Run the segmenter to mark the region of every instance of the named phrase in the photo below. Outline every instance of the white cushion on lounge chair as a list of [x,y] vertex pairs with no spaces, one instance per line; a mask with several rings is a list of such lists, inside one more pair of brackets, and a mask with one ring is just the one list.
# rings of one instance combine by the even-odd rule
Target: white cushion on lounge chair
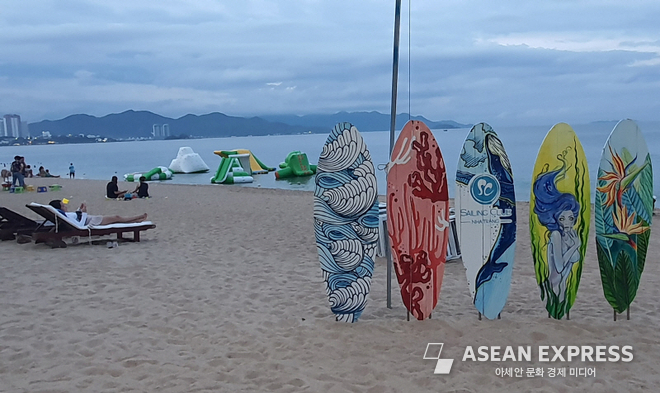
[[78,221],[67,216],[62,214],[61,212],[50,205],[46,205],[35,203],[30,203],[31,206],[43,207],[49,210],[55,214],[56,218],[66,222],[80,230],[97,229],[106,229],[125,228],[136,227],[146,225],[152,225],[152,222],[148,221],[141,222],[137,223],[118,223],[107,225],[89,226],[85,225]]
[[89,228],[94,229],[99,229],[97,230],[105,229],[122,228],[126,228],[137,227],[146,225],[150,225],[154,224],[150,221],[142,221],[144,222],[130,223],[118,223],[106,225],[89,226]]

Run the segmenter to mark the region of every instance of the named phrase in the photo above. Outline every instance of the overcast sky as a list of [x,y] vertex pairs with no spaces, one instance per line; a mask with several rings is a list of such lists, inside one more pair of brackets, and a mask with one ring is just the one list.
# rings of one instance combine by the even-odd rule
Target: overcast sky
[[[327,114],[343,111],[390,111],[395,0],[378,0],[3,0],[0,6],[0,113],[16,113],[29,122],[61,118],[78,112],[101,116],[130,109],[150,111],[174,118],[190,113],[203,114],[216,111],[239,117],[266,114]],[[402,9],[398,112],[409,112],[435,120],[450,119],[465,123],[488,122],[494,125],[529,125],[627,119],[660,121],[660,0],[591,1],[569,0],[448,0],[402,1]]]

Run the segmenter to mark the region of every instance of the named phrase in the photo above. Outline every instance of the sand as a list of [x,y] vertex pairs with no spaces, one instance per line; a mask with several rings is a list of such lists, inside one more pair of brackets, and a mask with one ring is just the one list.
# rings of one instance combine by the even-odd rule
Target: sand
[[[24,205],[30,202],[46,203],[51,199],[67,197],[73,207],[85,201],[91,214],[136,215],[145,212],[158,227],[143,233],[141,243],[122,243],[116,248],[107,248],[105,240],[52,249],[42,244],[2,241],[0,265],[0,392],[302,392],[574,392],[655,391],[660,384],[659,311],[660,284],[658,219],[654,225],[646,267],[632,310],[632,319],[613,321],[611,309],[603,296],[594,245],[590,243],[577,299],[568,320],[548,320],[535,280],[527,224],[528,204],[519,204],[520,224],[512,289],[501,320],[479,320],[470,298],[461,261],[447,264],[441,298],[431,320],[406,322],[406,311],[393,278],[393,308],[386,308],[386,260],[378,257],[368,306],[357,324],[336,323],[329,308],[322,281],[313,232],[312,194],[304,192],[224,186],[197,186],[150,184],[151,199],[128,201],[104,200],[104,181],[56,179],[28,179],[33,185],[63,184],[63,190],[48,193],[0,194],[0,204],[30,217],[37,218]],[[632,345],[635,359],[627,363],[538,362],[536,351],[531,362],[461,362],[466,347],[480,345],[519,346],[562,345]],[[455,358],[450,375],[433,375],[435,361],[422,359],[428,343],[444,343],[443,358]],[[544,368],[544,377],[497,377],[497,367]],[[569,376],[569,367],[595,367],[596,376]],[[548,377],[547,367],[566,367],[566,377]]]

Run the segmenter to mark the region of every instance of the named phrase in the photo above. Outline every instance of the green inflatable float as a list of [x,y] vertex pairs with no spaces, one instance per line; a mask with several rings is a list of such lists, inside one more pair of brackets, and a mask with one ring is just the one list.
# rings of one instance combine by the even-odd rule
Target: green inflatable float
[[306,154],[299,151],[296,151],[289,153],[284,162],[279,165],[281,169],[275,172],[276,180],[294,177],[310,176],[316,173],[317,166],[309,164],[308,159]]
[[221,162],[215,175],[211,179],[211,183],[216,184],[224,184],[249,183],[253,182],[252,172],[250,167],[249,154],[243,154],[231,151],[214,152],[221,156]]
[[172,171],[169,170],[169,168],[163,166],[159,166],[146,173],[132,173],[124,175],[125,180],[131,182],[137,182],[141,176],[145,177],[147,181],[160,180],[166,180],[171,179],[172,175]]

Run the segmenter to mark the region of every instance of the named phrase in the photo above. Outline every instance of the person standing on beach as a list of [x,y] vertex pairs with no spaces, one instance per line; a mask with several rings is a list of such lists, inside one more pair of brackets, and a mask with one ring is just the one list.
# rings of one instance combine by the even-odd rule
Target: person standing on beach
[[21,161],[21,174],[22,174],[24,178],[28,177],[27,165],[26,165],[24,156],[21,156],[20,163]]
[[12,179],[12,184],[14,187],[18,186],[25,187],[24,176],[25,166],[23,162],[21,156],[15,156],[13,161],[11,165]]
[[75,177],[75,168],[73,164],[74,163],[70,163],[69,170],[70,179],[74,179]]

